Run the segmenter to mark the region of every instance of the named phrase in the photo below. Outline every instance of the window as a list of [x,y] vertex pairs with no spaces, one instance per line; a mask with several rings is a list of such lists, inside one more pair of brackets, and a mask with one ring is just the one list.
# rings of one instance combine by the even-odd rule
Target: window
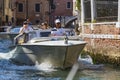
[[71,7],[71,2],[67,2],[67,9],[70,9]]
[[40,4],[38,3],[36,4],[35,5],[35,12],[40,12]]
[[18,3],[18,12],[23,12],[23,4],[22,3]]

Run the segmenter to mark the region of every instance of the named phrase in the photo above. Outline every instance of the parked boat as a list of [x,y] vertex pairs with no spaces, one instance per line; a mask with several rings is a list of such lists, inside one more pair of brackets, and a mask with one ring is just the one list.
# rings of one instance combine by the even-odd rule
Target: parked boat
[[14,28],[8,31],[7,28],[11,28],[9,27],[3,27],[5,28],[3,32],[2,30],[0,33],[0,39],[8,39],[12,41],[14,40],[14,37],[18,35],[20,28],[21,27]]
[[12,41],[15,39],[13,38],[19,34],[17,33],[12,33],[4,32],[0,32],[0,39],[10,39]]

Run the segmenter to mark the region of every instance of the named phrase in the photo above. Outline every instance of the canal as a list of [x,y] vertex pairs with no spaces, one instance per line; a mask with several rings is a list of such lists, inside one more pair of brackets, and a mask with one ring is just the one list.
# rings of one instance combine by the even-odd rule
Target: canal
[[[66,80],[66,78],[68,75],[70,71],[70,69],[63,70],[57,69],[53,69],[50,64],[42,63],[44,64],[37,64],[33,66],[28,66],[24,65],[20,66],[21,65],[16,65],[9,60],[9,59],[12,55],[12,51],[8,49],[10,48],[9,47],[12,43],[8,40],[0,40],[0,80]],[[104,68],[102,69],[81,69],[81,70],[79,69],[76,74],[73,80],[119,80],[120,78],[120,70],[116,68],[109,66],[104,66]]]

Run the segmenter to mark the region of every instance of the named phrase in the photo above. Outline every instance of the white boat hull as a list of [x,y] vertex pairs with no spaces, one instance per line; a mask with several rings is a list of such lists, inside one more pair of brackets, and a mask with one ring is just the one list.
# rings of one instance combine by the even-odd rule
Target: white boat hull
[[67,45],[66,43],[65,45],[64,40],[59,40],[55,41],[45,41],[32,43],[28,43],[20,45],[17,46],[13,56],[11,59],[13,61],[21,64],[34,65],[37,61],[40,64],[44,62],[48,62],[49,63],[54,67],[64,68],[71,67],[78,59],[80,53],[83,49],[86,43],[87,42],[75,40],[69,40]]

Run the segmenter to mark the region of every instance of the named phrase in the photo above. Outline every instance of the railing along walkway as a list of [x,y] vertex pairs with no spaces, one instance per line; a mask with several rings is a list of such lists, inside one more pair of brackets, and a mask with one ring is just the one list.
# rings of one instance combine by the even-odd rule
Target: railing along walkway
[[[86,38],[97,39],[98,37],[99,39],[117,39],[117,40],[120,39],[120,34],[119,33],[120,33],[120,27],[118,22],[99,22],[99,23],[84,23],[83,25],[84,25],[84,27],[88,26],[91,27],[91,24],[92,24],[93,28],[97,27],[99,27],[95,25],[103,26],[102,25],[113,25],[115,28],[119,30],[119,33],[118,34],[109,34],[109,33],[105,34],[104,33],[97,33],[96,35],[94,32],[92,32],[92,30],[91,30],[91,33],[84,33],[80,35],[85,38],[86,37]],[[111,26],[108,26],[111,27]],[[105,26],[105,27],[107,27]],[[95,30],[93,29],[93,30]],[[85,28],[84,28],[85,29]],[[91,29],[91,28],[90,28]],[[85,30],[84,31],[85,31]]]

